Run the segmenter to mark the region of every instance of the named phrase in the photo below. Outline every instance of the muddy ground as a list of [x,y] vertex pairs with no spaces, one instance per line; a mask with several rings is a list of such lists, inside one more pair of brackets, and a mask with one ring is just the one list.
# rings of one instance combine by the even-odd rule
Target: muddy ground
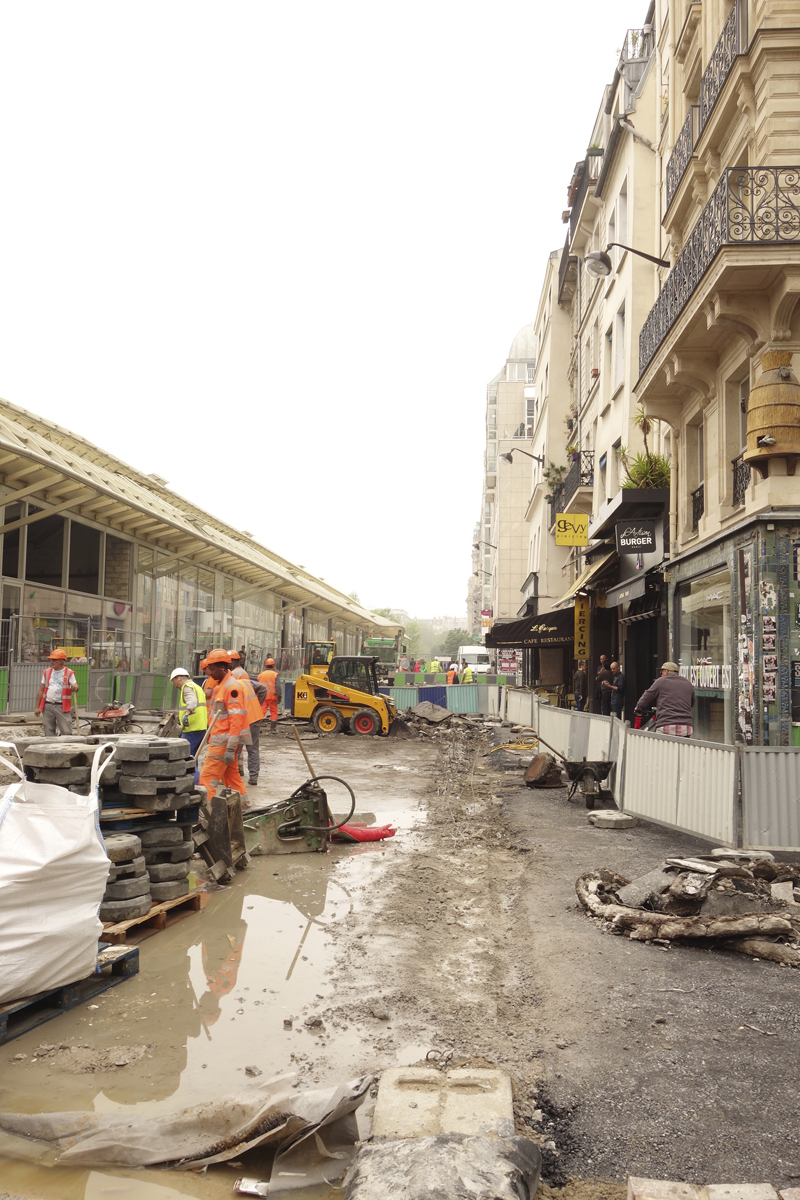
[[[632,877],[656,865],[667,853],[700,850],[706,844],[645,825],[623,832],[595,829],[563,789],[533,792],[521,786],[520,765],[503,752],[486,757],[490,737],[461,732],[435,740],[400,741],[333,736],[306,744],[316,771],[346,777],[355,788],[359,811],[398,824],[398,835],[386,843],[336,848],[328,855],[255,859],[231,886],[213,893],[204,911],[141,943],[141,975],[98,997],[97,1008],[73,1011],[0,1049],[0,1109],[22,1111],[77,1109],[162,1113],[247,1085],[246,1065],[268,1074],[297,1069],[301,1086],[333,1082],[400,1063],[484,1061],[507,1068],[513,1076],[518,1130],[535,1138],[544,1149],[544,1197],[568,1182],[563,1200],[618,1200],[628,1173],[697,1182],[765,1181],[792,1187],[800,1173],[796,1092],[799,972],[725,953],[651,946],[606,934],[578,908],[573,885],[581,872],[604,865]],[[165,1200],[174,1196],[229,1197],[237,1167],[217,1167],[205,1174],[47,1170],[0,1159],[0,1185],[27,1198]],[[265,745],[266,772],[256,798],[265,803],[288,795],[305,777],[296,744],[278,737]],[[361,1116],[367,1131],[370,1103]]]

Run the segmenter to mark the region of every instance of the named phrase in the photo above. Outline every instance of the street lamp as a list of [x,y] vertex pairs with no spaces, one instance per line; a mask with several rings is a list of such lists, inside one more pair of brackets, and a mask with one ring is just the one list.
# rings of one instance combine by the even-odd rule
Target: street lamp
[[481,545],[488,546],[493,549],[498,549],[498,547],[492,544],[482,540],[476,543],[473,543],[473,549],[479,550]]
[[613,272],[614,268],[608,250],[613,247],[618,247],[637,255],[657,265],[669,268],[671,264],[666,260],[629,247],[619,243],[608,243],[605,251],[593,251],[586,254],[584,260],[586,270],[589,275],[596,278],[609,277]]
[[515,452],[522,453],[543,465],[545,460],[542,456],[532,454],[518,447],[513,447],[510,451],[500,453],[499,457],[504,460],[510,463],[513,461],[512,456]]

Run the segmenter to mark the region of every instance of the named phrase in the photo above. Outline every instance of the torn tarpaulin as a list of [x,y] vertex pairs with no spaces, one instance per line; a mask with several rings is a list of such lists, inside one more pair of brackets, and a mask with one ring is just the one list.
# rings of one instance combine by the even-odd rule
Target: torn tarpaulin
[[300,1092],[291,1087],[296,1077],[290,1073],[253,1086],[237,1094],[225,1096],[169,1114],[143,1118],[128,1113],[100,1114],[75,1112],[29,1114],[0,1113],[0,1130],[4,1155],[40,1163],[48,1145],[56,1152],[49,1165],[70,1166],[167,1166],[177,1169],[192,1169],[235,1158],[255,1147],[268,1145],[278,1149],[273,1172],[278,1173],[285,1157],[298,1158],[303,1142],[312,1153],[304,1157],[331,1163],[339,1178],[348,1166],[357,1136],[354,1114],[373,1082],[372,1076],[362,1076],[339,1087]]

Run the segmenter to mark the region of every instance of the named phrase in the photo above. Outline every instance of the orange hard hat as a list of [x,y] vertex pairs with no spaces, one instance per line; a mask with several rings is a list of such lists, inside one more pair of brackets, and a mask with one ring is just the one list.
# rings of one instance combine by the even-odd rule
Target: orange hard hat
[[207,665],[207,659],[202,659],[199,664],[199,669],[204,671]]
[[67,660],[67,655],[66,651],[62,648],[56,648],[49,654],[49,659]]
[[238,652],[233,649],[230,653],[230,660],[240,660],[240,656]]
[[231,660],[231,655],[229,651],[222,649],[214,649],[209,654],[206,661],[208,667],[209,666],[219,663],[229,664]]
[[267,657],[265,661],[265,667],[275,666],[274,665],[274,659],[271,657]]

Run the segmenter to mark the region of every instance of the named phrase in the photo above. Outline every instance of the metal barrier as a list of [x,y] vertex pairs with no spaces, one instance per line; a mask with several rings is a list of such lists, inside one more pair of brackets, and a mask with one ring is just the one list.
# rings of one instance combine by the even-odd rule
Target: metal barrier
[[614,763],[609,778],[609,786],[615,801],[619,809],[623,809],[623,787],[628,725],[614,715],[611,719],[612,723],[609,750],[609,758]]
[[[477,684],[469,684],[467,685],[451,685],[447,687],[446,701],[448,709],[456,713],[463,713],[476,714],[482,711],[488,712],[488,692],[497,692],[497,688],[483,688]],[[486,707],[482,710],[479,704],[479,694],[482,690],[486,692]]]
[[88,674],[87,701],[87,708],[92,712],[96,712],[114,701],[114,674],[112,670],[96,670],[90,668]]
[[800,850],[800,749],[789,747],[753,747],[740,747],[741,755],[743,816],[743,846],[749,849]]
[[730,846],[737,842],[736,809],[738,774],[738,757],[735,747],[629,729],[625,736],[625,758],[621,799],[626,812],[656,823]]
[[34,712],[39,683],[46,665],[40,662],[23,662],[10,664],[8,711],[13,712]]
[[159,709],[165,706],[169,707],[170,698],[168,689],[172,686],[169,682],[168,676],[160,673],[144,673],[139,676],[137,684],[135,705],[138,710]]
[[0,667],[0,713],[7,712],[8,700],[9,674],[8,667]]
[[419,689],[414,687],[393,687],[380,690],[387,692],[395,701],[396,707],[398,711],[404,710],[414,706],[419,702]]
[[[552,707],[547,704],[538,703],[538,723],[537,728],[545,742],[565,758],[569,758],[570,744],[570,737],[573,713],[568,710]],[[547,750],[549,746],[545,745],[542,749]]]
[[508,688],[506,695],[506,706],[505,719],[512,724],[527,725],[533,725],[533,706],[534,696],[530,691]]

